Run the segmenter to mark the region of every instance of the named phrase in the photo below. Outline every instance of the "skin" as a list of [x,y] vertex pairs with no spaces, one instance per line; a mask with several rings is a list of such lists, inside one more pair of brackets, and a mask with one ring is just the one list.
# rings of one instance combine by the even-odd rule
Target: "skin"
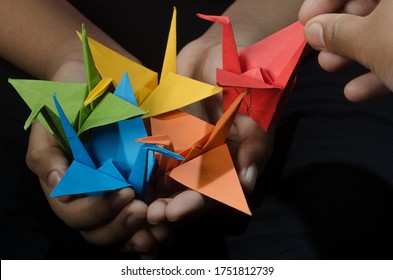
[[318,0],[311,1],[306,0],[299,13],[299,18],[305,25],[305,36],[309,44],[319,52],[319,62],[321,67],[328,71],[335,71],[352,61],[356,61],[370,70],[367,74],[358,77],[348,83],[344,90],[345,96],[352,101],[362,101],[386,95],[393,89],[393,58],[391,54],[393,40],[390,29],[392,23],[389,14],[393,9],[393,3],[389,1],[355,0],[349,1]]
[[[60,81],[85,81],[81,44],[75,33],[85,23],[90,37],[136,61],[134,57],[64,0],[1,0],[0,21],[0,55],[4,58],[38,79]],[[156,257],[158,244],[164,241],[169,234],[173,222],[186,222],[196,215],[200,215],[216,204],[191,190],[184,190],[156,200],[148,206],[143,202],[136,199],[132,189],[126,188],[95,197],[63,197],[59,199],[48,199],[51,208],[66,224],[80,232],[88,242],[105,246],[115,246],[124,252],[138,252],[143,259]],[[239,49],[255,42],[297,20],[297,13],[303,1],[295,0],[238,0],[225,12],[231,19]],[[270,155],[274,131],[264,132],[248,117],[240,116],[236,120],[230,136],[231,150],[244,190],[249,193],[253,190],[256,179]],[[47,197],[69,166],[68,160],[53,137],[36,121],[32,126],[26,160],[29,167],[39,178],[42,189]],[[215,68],[221,66],[221,26],[213,24],[211,28],[198,39],[190,43],[178,55],[178,73],[215,84]],[[186,109],[195,114],[210,121],[215,121],[222,113],[219,100],[213,98],[208,101]]]

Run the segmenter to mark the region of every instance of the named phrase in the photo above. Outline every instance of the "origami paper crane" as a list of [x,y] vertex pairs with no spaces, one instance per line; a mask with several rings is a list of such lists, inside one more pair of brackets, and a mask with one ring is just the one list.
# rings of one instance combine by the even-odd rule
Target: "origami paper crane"
[[88,39],[94,60],[101,76],[112,79],[115,86],[118,84],[124,72],[128,72],[139,107],[148,112],[144,117],[151,117],[177,109],[211,96],[220,92],[222,88],[211,85],[176,74],[176,9],[174,8],[164,61],[159,82],[157,73],[121,55],[92,39]]
[[[59,101],[63,104],[64,110],[79,134],[98,126],[105,125],[146,113],[138,108],[112,94],[107,94],[101,98],[92,111],[89,107],[84,107],[83,103],[88,93],[87,86],[85,83],[67,83],[36,80],[29,80],[9,79],[10,82],[30,108],[32,112],[26,122],[25,129],[29,127],[33,120],[38,117],[41,122],[57,139],[65,151],[69,151],[65,135],[58,128],[60,123],[59,116],[55,113],[56,109],[53,102],[52,94],[56,91]],[[108,108],[117,108],[115,112],[111,112]]]
[[[79,135],[92,128],[112,123],[139,115],[146,114],[146,112],[113,94],[109,94],[105,91],[111,83],[111,79],[101,79],[95,67],[87,41],[86,32],[82,26],[83,38],[82,42],[85,67],[87,79],[87,83],[58,82],[38,80],[30,80],[8,79],[13,86],[32,111],[25,125],[25,130],[29,127],[34,119],[38,118],[43,125],[52,133],[59,142],[63,149],[70,155],[70,149],[66,137],[61,129],[59,116],[55,113],[56,110],[52,95],[55,91],[59,101],[62,105],[66,115]],[[87,107],[83,105],[88,95],[91,96],[100,96],[100,98]],[[111,108],[116,108],[115,112]]]
[[[138,197],[145,198],[146,187],[149,181],[155,162],[155,157],[153,152],[157,152],[167,156],[182,160],[183,158],[175,153],[155,145],[134,142],[137,138],[147,136],[141,116],[136,117],[94,129],[85,147],[69,122],[56,97],[53,98],[63,127],[68,140],[70,144],[74,159],[69,168],[51,194],[51,197],[80,194],[98,194],[104,191],[114,190],[128,186],[131,186],[135,191]],[[127,75],[125,74],[123,79],[114,94],[124,99],[132,104],[136,103]]]
[[[183,185],[220,202],[230,206],[251,216],[247,203],[226,143],[226,139],[235,117],[240,104],[247,92],[241,93],[214,126],[200,119],[182,111],[178,110],[157,116],[151,119],[151,127],[153,136],[139,140],[147,143],[151,143],[167,145],[184,158],[182,162],[174,162],[169,159],[166,162],[167,173],[170,177]],[[172,143],[167,143],[169,139]]]
[[298,66],[299,66],[306,43],[303,34],[303,27],[299,21],[238,52],[230,20],[228,16],[218,16],[197,14],[199,17],[222,25],[222,41],[223,69],[217,69],[216,76],[217,84],[223,87],[224,103],[224,108],[227,108],[240,93],[247,89],[251,89],[251,93],[245,97],[239,109],[239,113],[250,115],[266,132],[269,128],[271,123],[277,121],[282,111],[289,93],[292,89],[294,84]]
[[[87,83],[63,83],[47,81],[27,80],[9,80],[32,110],[31,114],[26,123],[26,129],[36,117],[53,133],[73,161],[67,172],[53,191],[50,197],[79,194],[95,194],[132,185],[138,197],[145,198],[146,188],[148,184],[156,161],[154,151],[159,153],[182,160],[181,156],[155,145],[139,143],[135,139],[147,136],[142,117],[146,112],[137,107],[136,101],[127,74],[126,74],[113,94],[107,91],[112,81],[108,78],[101,78],[96,68],[87,39],[85,27],[82,25],[82,46]],[[88,130],[92,131],[85,146],[77,136]],[[57,97],[52,97],[55,92]],[[83,105],[88,102],[88,106]],[[72,124],[68,121],[72,119]],[[61,107],[60,102],[65,109]]]

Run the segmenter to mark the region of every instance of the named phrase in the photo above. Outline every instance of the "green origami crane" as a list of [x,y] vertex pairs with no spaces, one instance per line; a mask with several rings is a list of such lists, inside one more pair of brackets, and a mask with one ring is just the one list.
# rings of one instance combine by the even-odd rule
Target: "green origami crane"
[[[32,111],[25,124],[26,130],[36,118],[40,121],[57,140],[66,153],[70,155],[70,148],[62,127],[53,99],[53,93],[56,93],[57,98],[63,109],[68,119],[72,124],[78,135],[83,133],[92,128],[117,122],[121,120],[143,115],[147,113],[139,108],[107,91],[111,83],[111,79],[101,79],[94,63],[88,42],[84,25],[82,25],[82,44],[84,61],[87,83],[58,82],[41,80],[9,79],[9,81]],[[89,94],[91,94],[95,92],[105,92],[102,95],[88,106],[84,106],[84,102]]]

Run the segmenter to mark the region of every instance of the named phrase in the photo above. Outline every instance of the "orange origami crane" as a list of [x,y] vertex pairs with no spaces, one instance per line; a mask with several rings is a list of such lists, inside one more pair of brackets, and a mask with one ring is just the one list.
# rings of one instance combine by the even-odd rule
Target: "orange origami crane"
[[245,97],[239,109],[239,113],[250,115],[266,132],[269,128],[271,123],[278,121],[289,93],[292,89],[294,84],[298,66],[302,57],[306,44],[303,34],[303,27],[299,21],[260,41],[238,52],[230,20],[228,16],[214,16],[198,14],[199,17],[211,21],[222,24],[222,41],[223,69],[217,69],[216,75],[217,85],[224,87],[224,108],[227,108],[236,98],[239,94],[247,89],[251,89],[251,93]]
[[138,141],[154,144],[163,144],[167,149],[171,149],[185,158],[182,162],[165,159],[167,174],[173,179],[187,187],[218,201],[241,211],[251,216],[251,214],[240,183],[226,143],[225,142],[238,110],[241,100],[247,95],[247,91],[239,95],[214,126],[198,118],[179,110],[174,111],[151,118],[151,127],[153,136],[141,139]]

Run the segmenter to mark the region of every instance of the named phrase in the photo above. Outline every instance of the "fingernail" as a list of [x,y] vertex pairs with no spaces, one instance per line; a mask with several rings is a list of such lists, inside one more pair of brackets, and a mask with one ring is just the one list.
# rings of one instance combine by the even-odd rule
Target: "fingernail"
[[63,175],[60,171],[56,170],[54,170],[48,175],[47,180],[47,184],[51,192],[53,190],[59,182],[61,178]]
[[318,22],[315,21],[311,22],[305,26],[305,36],[307,41],[313,48],[320,49],[324,49],[327,47],[326,46],[323,33],[323,28],[321,24]]
[[254,165],[252,165],[242,170],[239,175],[240,179],[247,189],[252,189],[256,183],[258,171],[257,167]]

